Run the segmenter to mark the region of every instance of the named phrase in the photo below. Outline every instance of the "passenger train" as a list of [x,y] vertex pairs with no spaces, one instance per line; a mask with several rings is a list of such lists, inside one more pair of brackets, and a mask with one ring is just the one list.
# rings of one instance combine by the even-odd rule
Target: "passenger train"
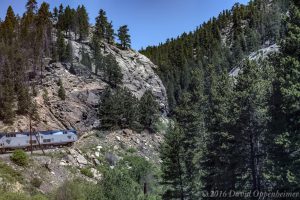
[[77,130],[57,130],[55,131],[42,131],[31,134],[28,132],[6,133],[0,133],[0,153],[3,153],[17,149],[31,150],[31,146],[34,149],[39,149],[40,147],[45,148],[49,148],[57,146],[72,145],[72,142],[73,143],[78,140]]

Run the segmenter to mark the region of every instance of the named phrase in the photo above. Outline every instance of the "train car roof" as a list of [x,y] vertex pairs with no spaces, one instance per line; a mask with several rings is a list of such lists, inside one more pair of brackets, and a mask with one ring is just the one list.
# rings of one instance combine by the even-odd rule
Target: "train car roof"
[[[38,133],[46,135],[51,135],[58,132],[62,132],[66,131],[75,132],[73,133],[77,134],[77,131],[75,130],[52,130],[48,131],[39,131],[35,132]],[[19,134],[26,135],[31,133],[29,132],[10,132],[4,133],[6,132],[0,132],[0,137],[1,137],[8,134]]]

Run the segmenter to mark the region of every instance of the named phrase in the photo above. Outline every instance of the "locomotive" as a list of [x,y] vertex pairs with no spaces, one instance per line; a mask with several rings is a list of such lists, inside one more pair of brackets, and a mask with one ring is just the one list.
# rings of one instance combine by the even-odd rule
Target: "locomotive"
[[34,149],[38,149],[41,147],[46,149],[47,148],[58,146],[72,145],[74,142],[78,140],[77,130],[53,130],[51,131],[42,131],[36,132],[32,134],[28,132],[3,133],[0,133],[0,153],[3,153],[17,149],[22,149],[27,150]]

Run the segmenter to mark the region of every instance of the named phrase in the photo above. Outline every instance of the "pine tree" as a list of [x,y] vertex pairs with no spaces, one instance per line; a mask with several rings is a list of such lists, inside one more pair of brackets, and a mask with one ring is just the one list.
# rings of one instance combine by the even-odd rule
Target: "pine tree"
[[131,46],[131,41],[129,33],[128,35],[129,30],[127,25],[123,25],[125,26],[121,26],[118,30],[118,35],[120,43],[121,48],[126,49],[130,48]]
[[26,4],[26,8],[28,13],[31,12],[31,13],[35,13],[37,10],[37,4],[36,0],[28,0]]
[[92,70],[92,63],[91,59],[89,55],[90,54],[86,52],[84,47],[82,47],[81,52],[82,58],[80,62],[82,62],[80,63],[86,66],[91,70]]
[[67,45],[65,55],[66,61],[72,63],[74,55],[73,54],[73,50],[72,43],[69,39],[69,41]]
[[69,7],[71,6],[67,6],[65,9],[63,17],[64,23],[63,22],[63,27],[62,31],[63,30],[67,33],[65,34],[69,33],[69,35],[72,28],[73,19],[74,19],[73,13],[71,8]]
[[54,7],[53,10],[52,16],[55,21],[59,20],[58,19],[58,11],[57,7]]
[[184,171],[184,150],[182,146],[182,142],[184,135],[183,131],[179,128],[177,124],[170,124],[167,132],[165,135],[164,142],[160,149],[160,157],[162,161],[161,165],[162,175],[162,184],[166,186],[166,190],[163,195],[163,199],[176,199],[185,200],[185,196]]
[[114,42],[114,35],[115,35],[112,23],[111,21],[109,24],[108,22],[106,29],[106,33],[105,37],[108,44],[113,44]]
[[61,31],[59,30],[58,29],[57,44],[57,50],[58,56],[60,61],[62,62],[66,60],[66,47],[64,37]]
[[79,36],[80,34],[79,40],[83,40],[84,39],[88,36],[89,30],[89,19],[88,14],[86,10],[85,6],[81,5],[83,6],[77,8],[77,15],[79,30]]
[[184,156],[183,160],[184,166],[183,176],[184,192],[184,197],[188,199],[195,199],[197,194],[198,189],[198,185],[199,171],[197,170],[199,166],[194,163],[198,155],[201,154],[201,149],[198,145],[203,139],[205,135],[204,125],[203,121],[203,117],[201,114],[200,101],[196,102],[194,101],[196,97],[188,93],[183,93],[181,97],[178,105],[176,109],[175,108],[175,113],[178,124],[182,130],[184,134],[181,144],[184,152]]
[[234,189],[235,181],[235,162],[236,158],[234,157],[235,153],[234,136],[231,132],[231,123],[232,121],[231,116],[232,94],[231,83],[226,72],[219,76],[212,76],[210,82],[211,82],[209,90],[209,102],[210,100],[207,116],[207,121],[206,125],[208,134],[207,135],[205,143],[205,150],[200,158],[200,165],[204,172],[201,178],[203,185],[203,190],[208,192],[217,191],[229,192],[229,191]]
[[106,130],[108,129],[129,128],[133,129],[137,127],[136,124],[138,121],[138,102],[137,98],[133,96],[131,92],[127,89],[117,88],[114,90],[107,88],[104,93],[100,101],[99,114],[101,122],[101,128]]
[[61,100],[65,100],[66,98],[66,93],[64,88],[63,83],[61,79],[59,79],[59,85],[58,96]]
[[12,68],[10,64],[6,62],[3,67],[3,79],[1,80],[2,86],[1,90],[2,89],[1,93],[2,93],[0,101],[1,108],[0,117],[3,121],[5,123],[11,124],[13,121],[15,115],[14,104],[14,92],[13,73]]
[[282,191],[297,191],[300,186],[299,165],[300,154],[299,153],[299,146],[300,142],[299,137],[300,133],[299,130],[300,118],[299,119],[300,108],[299,100],[300,96],[299,77],[300,67],[300,6],[298,1],[293,1],[296,3],[291,5],[287,22],[287,37],[282,43],[282,53],[277,63],[275,63],[276,74],[276,78],[274,82],[274,91],[272,101],[273,110],[271,110],[272,114],[271,132],[269,141],[272,145],[269,146],[268,151],[270,155],[270,159],[272,164],[268,166],[272,183],[274,183],[274,189]]
[[150,90],[147,90],[142,97],[139,104],[139,111],[141,114],[140,121],[141,125],[143,125],[145,129],[149,129],[150,130],[155,131],[155,127],[154,126],[157,121],[158,121],[159,113],[159,106],[157,102],[156,103],[155,98],[154,96]]
[[18,99],[18,114],[24,115],[28,113],[29,111],[28,109],[30,108],[31,100],[28,87],[26,85],[21,88],[19,88]]
[[15,29],[17,24],[17,20],[13,10],[11,6],[9,6],[7,10],[7,12],[3,26],[4,26],[4,42],[5,40],[6,44],[11,45],[16,35],[15,34]]
[[122,83],[123,75],[121,71],[121,69],[119,65],[115,59],[115,57],[111,54],[110,54],[106,56],[104,62],[104,77],[106,81],[110,84],[111,84],[112,87],[116,87],[118,84]]
[[236,160],[238,168],[236,170],[236,182],[237,190],[250,190],[253,192],[262,190],[263,186],[263,162],[265,158],[261,155],[265,155],[265,151],[261,144],[265,142],[265,138],[268,132],[267,125],[269,121],[268,108],[269,89],[271,85],[270,81],[268,77],[272,77],[272,75],[267,73],[258,67],[258,66],[255,62],[247,61],[242,68],[242,72],[238,77],[237,83],[235,87],[234,112],[233,113],[236,118],[233,131],[234,137],[238,150],[234,156]]
[[105,69],[105,57],[102,55],[101,50],[98,39],[95,36],[93,39],[93,44],[94,48],[93,52],[94,56],[95,69],[95,73],[97,76],[98,72],[99,71],[104,71]]
[[96,19],[95,29],[95,33],[94,33],[100,40],[105,39],[108,23],[109,25],[107,18],[106,13],[105,11],[101,9],[99,12],[99,14]]
[[36,43],[37,43],[36,47],[37,51],[39,48],[41,52],[38,52],[38,54],[40,54],[43,56],[49,55],[50,54],[49,50],[51,41],[51,33],[52,23],[50,17],[51,19],[51,14],[49,10],[49,4],[45,3],[42,3],[40,8],[38,11],[36,23],[37,34]]
[[64,15],[64,8],[62,4],[60,4],[58,12],[58,20],[56,26],[57,29],[62,31],[63,29],[64,31],[64,22],[65,24],[64,20],[65,22]]

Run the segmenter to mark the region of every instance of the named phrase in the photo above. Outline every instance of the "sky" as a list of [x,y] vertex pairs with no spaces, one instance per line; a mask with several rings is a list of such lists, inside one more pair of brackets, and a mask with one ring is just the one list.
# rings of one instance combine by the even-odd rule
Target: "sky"
[[[96,15],[97,16],[100,9],[104,9],[107,13],[108,19],[113,21],[114,29],[117,30],[122,25],[128,25],[132,43],[132,47],[137,50],[152,45],[157,45],[164,42],[169,38],[174,38],[185,32],[193,31],[198,26],[212,17],[218,15],[222,10],[231,8],[236,3],[247,4],[250,0],[43,0],[51,5],[51,11],[54,6],[59,6],[59,4],[68,5],[75,8],[79,5],[84,4],[89,14],[90,23],[94,24]],[[25,5],[28,0],[0,0],[0,18],[4,20],[6,12],[8,6],[11,5],[14,11],[20,15],[25,11]],[[37,0],[40,6],[42,0]]]

